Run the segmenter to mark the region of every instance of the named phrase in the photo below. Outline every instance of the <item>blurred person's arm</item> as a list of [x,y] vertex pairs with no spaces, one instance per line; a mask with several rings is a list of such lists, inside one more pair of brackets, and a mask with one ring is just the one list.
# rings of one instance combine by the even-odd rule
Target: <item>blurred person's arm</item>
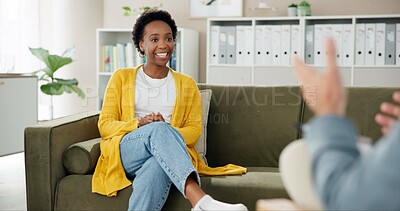
[[[305,128],[305,138],[308,144],[312,160],[312,170],[313,182],[320,197],[327,209],[366,209],[370,210],[395,209],[400,209],[400,164],[400,123],[394,120],[400,116],[397,111],[400,107],[392,104],[388,107],[382,105],[381,109],[386,115],[381,114],[376,117],[377,122],[382,125],[382,130],[387,131],[390,127],[390,132],[384,137],[378,143],[369,153],[361,155],[356,145],[357,137],[356,130],[351,122],[345,118],[346,96],[345,91],[341,84],[340,77],[336,64],[334,43],[331,38],[326,42],[327,50],[327,66],[324,72],[320,73],[315,71],[297,59],[293,60],[302,88],[303,96],[310,108],[316,115]],[[395,101],[400,102],[396,93]]]

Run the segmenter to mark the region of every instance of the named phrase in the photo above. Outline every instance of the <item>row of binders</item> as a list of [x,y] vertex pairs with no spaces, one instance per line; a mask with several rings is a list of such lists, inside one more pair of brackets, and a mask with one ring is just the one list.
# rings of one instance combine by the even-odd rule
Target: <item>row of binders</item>
[[129,67],[134,67],[145,62],[145,57],[140,57],[134,48],[132,43],[118,43],[115,45],[105,45],[101,46],[100,53],[100,72],[112,72],[118,68]]
[[395,24],[395,23],[361,23],[356,24],[356,28],[355,55],[355,65],[400,65],[400,23]]
[[[400,65],[400,23],[357,23],[354,30],[354,25],[350,24],[325,24],[305,25],[305,31],[304,56],[307,64],[318,65],[325,65],[325,48],[324,44],[325,38],[329,36],[333,38],[335,42],[337,53],[337,64],[340,66],[363,65]],[[211,26],[210,33],[210,64],[262,65],[269,65],[274,66],[291,64],[290,56],[300,54],[301,46],[302,32],[299,25],[256,25],[253,33],[253,26],[249,25],[223,26],[215,25]]]
[[[353,35],[353,24],[324,24],[306,25],[305,45],[305,60],[307,64],[321,65],[325,65],[325,50],[324,41],[325,37],[330,36],[334,38],[337,54],[337,64],[342,66],[361,65],[400,65],[400,24],[378,23],[357,23],[355,29],[355,35]],[[397,51],[398,56],[395,55]]]
[[290,56],[294,54],[299,54],[301,47],[301,32],[300,27],[297,23],[296,25],[255,25],[255,32],[253,35],[253,27],[249,25],[223,26],[213,25],[210,30],[210,64],[225,64],[248,65],[290,65]]
[[336,55],[337,65],[342,66],[351,66],[354,60],[353,45],[354,36],[353,35],[353,24],[317,24],[313,25],[306,25],[305,44],[305,60],[307,64],[320,65],[325,65],[325,57],[326,53],[325,46],[325,37],[332,37],[334,40],[336,48]]

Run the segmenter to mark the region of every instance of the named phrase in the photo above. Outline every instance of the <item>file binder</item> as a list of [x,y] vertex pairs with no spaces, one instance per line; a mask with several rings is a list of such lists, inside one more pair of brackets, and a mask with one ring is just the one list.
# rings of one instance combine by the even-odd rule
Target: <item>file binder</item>
[[220,26],[216,25],[212,25],[210,31],[210,64],[218,64],[219,62],[219,42]]
[[320,24],[315,24],[314,27],[314,64],[317,65],[324,65],[324,57],[325,53],[324,46],[324,25]]
[[343,49],[342,44],[342,31],[343,25],[341,24],[333,24],[332,27],[333,38],[335,43],[336,49],[336,62],[338,66],[342,66],[343,62],[342,53]]
[[355,39],[356,37],[355,50],[355,64],[358,65],[364,65],[365,63],[365,48],[366,30],[366,25],[363,23],[358,23],[357,25],[356,23]]
[[289,25],[282,25],[281,28],[282,37],[281,48],[281,65],[289,65],[290,63],[290,56],[291,48],[290,50],[291,42],[291,26]]
[[328,37],[333,37],[333,32],[334,24],[325,24],[323,25],[324,35],[324,39]]
[[395,65],[395,59],[396,41],[395,43],[396,35],[396,25],[394,24],[386,24],[386,33],[385,38],[386,36],[385,43],[385,65]]
[[264,60],[264,64],[267,65],[272,65],[272,56],[273,58],[272,51],[272,47],[273,39],[272,41],[273,34],[272,29],[272,25],[265,25],[264,28],[263,32],[264,36],[264,43],[263,50],[265,58]]
[[236,64],[236,27],[234,26],[228,26],[227,29],[227,64]]
[[239,65],[244,65],[245,63],[245,55],[244,57],[245,49],[245,26],[241,25],[237,25],[236,28],[236,64]]
[[227,26],[220,26],[219,41],[219,58],[218,60],[219,64],[226,64],[227,62]]
[[322,46],[323,51],[322,58],[322,64],[325,65],[326,63],[325,58],[326,60],[327,51],[326,53],[325,40],[328,36],[329,37],[333,38],[333,31],[334,33],[333,29],[334,25],[332,24],[324,24],[323,26],[324,30],[324,33],[322,41],[323,48]]
[[375,36],[375,45],[376,43],[375,52],[375,65],[384,65],[385,63],[385,44],[386,28],[386,24],[384,23],[377,23],[375,27],[376,27]]
[[376,27],[375,23],[367,23],[366,26],[365,45],[365,53],[366,51],[365,60],[365,65],[375,65],[375,31]]
[[400,23],[397,23],[396,26],[396,60],[395,64],[399,66],[400,66]]
[[352,24],[343,24],[342,27],[342,66],[351,66],[353,63],[353,39],[353,28]]
[[272,28],[272,34],[273,32],[272,39],[272,54],[273,56],[272,61],[272,65],[281,65],[281,48],[282,34],[281,29],[282,29],[281,25],[273,25]]
[[314,64],[314,25],[306,25],[305,31],[306,29],[305,40],[305,62],[308,64]]
[[[301,34],[300,25],[296,25],[298,24],[294,25],[291,25],[291,51],[290,56],[300,56],[301,44]],[[291,64],[291,59],[290,62],[289,64]]]
[[265,52],[264,54],[265,48],[265,42],[267,42],[264,37],[264,31],[265,25],[256,25],[255,28],[255,64],[258,65],[264,65],[265,63]]
[[251,26],[245,26],[245,47],[244,45],[245,53],[245,58],[244,56],[245,63],[246,65],[250,65],[254,64],[253,54],[254,52],[253,45],[254,47],[254,39],[253,30],[253,26],[249,25]]

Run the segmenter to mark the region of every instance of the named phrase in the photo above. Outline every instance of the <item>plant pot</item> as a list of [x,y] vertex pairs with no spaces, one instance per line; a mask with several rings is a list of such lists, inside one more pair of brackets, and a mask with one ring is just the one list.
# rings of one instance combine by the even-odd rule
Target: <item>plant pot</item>
[[298,6],[297,11],[298,16],[311,16],[311,7],[307,6]]
[[297,16],[297,7],[288,7],[288,16],[290,17]]

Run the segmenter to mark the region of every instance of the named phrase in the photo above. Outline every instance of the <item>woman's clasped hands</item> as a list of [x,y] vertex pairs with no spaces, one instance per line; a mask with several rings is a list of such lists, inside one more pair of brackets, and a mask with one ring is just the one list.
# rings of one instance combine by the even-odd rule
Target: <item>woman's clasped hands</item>
[[158,111],[157,114],[153,112],[145,116],[141,117],[138,118],[138,128],[143,126],[154,122],[158,122],[160,121],[165,122],[165,121],[162,115]]

